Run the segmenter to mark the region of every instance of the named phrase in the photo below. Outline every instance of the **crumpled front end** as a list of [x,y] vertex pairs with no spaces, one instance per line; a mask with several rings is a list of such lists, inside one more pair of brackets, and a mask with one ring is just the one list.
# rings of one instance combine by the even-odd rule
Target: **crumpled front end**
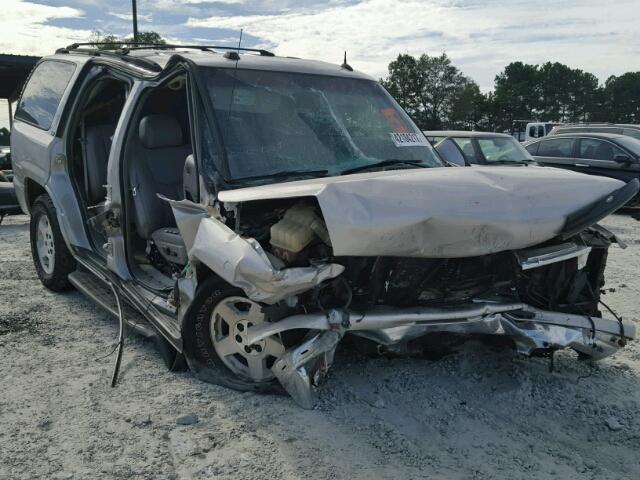
[[[611,189],[620,185],[607,182],[598,185],[607,198],[562,210],[562,216],[538,224],[547,233],[530,236],[536,225],[526,225],[515,217],[513,204],[508,210],[506,222],[493,212],[491,225],[514,223],[509,242],[501,244],[492,236],[482,237],[487,220],[479,214],[474,224],[468,211],[464,213],[474,247],[463,256],[464,230],[456,230],[457,247],[425,247],[409,256],[403,249],[408,245],[417,245],[429,238],[407,231],[408,238],[396,251],[384,232],[392,232],[397,241],[397,227],[387,214],[388,225],[373,226],[375,206],[384,199],[356,187],[357,195],[340,197],[348,214],[353,215],[355,203],[363,210],[359,222],[371,235],[345,240],[345,232],[335,235],[336,223],[328,224],[320,196],[279,195],[265,199],[251,191],[243,201],[220,204],[209,210],[191,203],[171,201],[179,229],[188,249],[191,270],[204,268],[241,290],[260,308],[263,321],[242,333],[246,349],[275,338],[283,350],[270,366],[274,376],[302,407],[312,408],[314,391],[329,370],[337,346],[345,335],[376,344],[382,352],[409,352],[411,343],[438,333],[503,336],[509,338],[517,352],[527,355],[551,355],[558,349],[569,348],[597,360],[611,354],[636,336],[633,325],[618,319],[602,318],[599,305],[608,248],[617,238],[594,222],[636,193],[637,185]],[[186,300],[178,309],[187,309],[198,275],[191,275],[177,281]],[[375,243],[374,254],[344,254],[344,249],[364,248],[357,241],[366,246]],[[508,188],[492,179],[489,190],[500,189],[500,199],[506,200]],[[447,229],[439,225],[433,241],[444,242]],[[344,248],[337,254],[335,240]]]

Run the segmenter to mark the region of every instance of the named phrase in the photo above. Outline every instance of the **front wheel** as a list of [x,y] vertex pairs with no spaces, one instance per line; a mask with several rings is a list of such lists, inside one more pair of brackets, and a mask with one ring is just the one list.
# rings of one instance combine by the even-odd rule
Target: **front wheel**
[[70,289],[71,285],[68,280],[68,275],[75,270],[76,264],[64,241],[58,222],[55,208],[52,201],[48,195],[43,194],[36,199],[31,211],[30,228],[30,241],[32,255],[37,274],[42,284],[50,290],[57,292]]
[[268,321],[260,305],[247,298],[241,290],[230,286],[213,275],[202,284],[188,311],[183,329],[184,351],[189,366],[199,378],[205,381],[241,391],[253,391],[265,393],[283,393],[282,389],[276,380],[271,368],[278,357],[284,353],[285,347],[279,336],[270,337],[255,344],[249,344],[246,340],[246,332],[249,327]]

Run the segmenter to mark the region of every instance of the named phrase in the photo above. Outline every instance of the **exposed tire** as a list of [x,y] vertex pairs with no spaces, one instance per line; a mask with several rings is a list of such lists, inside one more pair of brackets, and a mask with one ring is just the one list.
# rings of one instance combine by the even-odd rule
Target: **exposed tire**
[[183,329],[183,346],[184,354],[190,369],[195,373],[198,378],[204,381],[240,391],[249,391],[261,393],[284,393],[283,389],[276,380],[256,382],[240,376],[228,368],[218,355],[214,346],[211,333],[211,323],[214,310],[220,302],[230,297],[236,297],[244,295],[242,291],[227,284],[216,276],[211,276],[200,286],[197,293],[186,314]]
[[54,205],[50,198],[47,194],[42,194],[35,201],[31,210],[30,231],[30,241],[32,255],[37,274],[42,284],[47,288],[56,292],[68,290],[72,288],[67,276],[76,269],[76,263],[68,249],[61,233]]

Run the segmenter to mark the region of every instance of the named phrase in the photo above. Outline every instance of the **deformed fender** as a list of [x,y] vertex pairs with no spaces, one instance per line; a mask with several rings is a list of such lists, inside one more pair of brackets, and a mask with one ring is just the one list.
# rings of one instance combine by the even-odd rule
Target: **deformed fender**
[[314,266],[279,269],[274,266],[261,246],[255,239],[242,237],[219,220],[209,215],[206,208],[188,201],[175,201],[163,198],[170,203],[191,262],[201,262],[231,285],[241,288],[250,299],[269,304],[275,303],[287,297],[309,290],[324,281],[339,276],[344,270],[343,265],[330,263]]

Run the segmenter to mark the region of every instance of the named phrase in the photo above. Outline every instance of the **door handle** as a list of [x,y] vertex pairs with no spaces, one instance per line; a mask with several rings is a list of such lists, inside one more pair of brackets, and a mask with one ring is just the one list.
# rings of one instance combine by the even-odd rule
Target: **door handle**
[[588,167],[591,165],[580,163],[576,163],[575,166],[580,167]]

